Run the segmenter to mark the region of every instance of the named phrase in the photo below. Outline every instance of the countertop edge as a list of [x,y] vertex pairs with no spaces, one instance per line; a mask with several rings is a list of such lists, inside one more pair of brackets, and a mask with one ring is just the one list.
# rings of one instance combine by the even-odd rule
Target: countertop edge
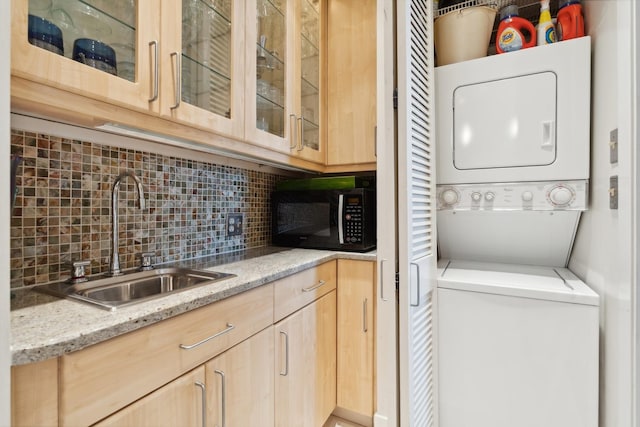
[[[39,362],[58,357],[190,311],[272,282],[329,261],[337,259],[349,259],[371,261],[376,261],[376,253],[365,253],[337,252],[318,250],[292,249],[286,251],[228,264],[218,265],[210,269],[236,274],[235,278],[120,309],[111,312],[74,301],[61,299],[45,305],[21,309],[11,312],[11,344],[10,348],[13,366]],[[53,324],[66,325],[66,329],[57,336],[48,332]]]

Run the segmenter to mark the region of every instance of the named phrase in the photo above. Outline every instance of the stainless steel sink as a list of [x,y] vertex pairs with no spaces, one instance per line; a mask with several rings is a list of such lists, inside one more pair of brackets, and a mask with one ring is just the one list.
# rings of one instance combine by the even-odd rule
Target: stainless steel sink
[[136,271],[118,276],[101,278],[77,284],[60,283],[38,286],[36,290],[62,297],[74,299],[93,304],[105,309],[110,310],[163,296],[195,287],[209,284],[235,276],[227,273],[176,268],[159,268],[148,271]]

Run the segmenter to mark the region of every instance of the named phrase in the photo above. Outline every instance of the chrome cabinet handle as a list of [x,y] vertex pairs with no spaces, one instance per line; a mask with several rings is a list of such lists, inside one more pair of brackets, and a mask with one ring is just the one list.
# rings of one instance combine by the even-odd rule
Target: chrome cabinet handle
[[377,126],[378,125],[374,126],[374,157],[377,157]]
[[152,95],[148,101],[151,102],[156,101],[158,98],[159,73],[158,54],[158,44],[157,40],[152,40],[154,41],[149,42],[149,47],[152,48],[153,64],[152,85],[151,89]]
[[292,143],[290,144],[290,148],[291,150],[295,148],[297,146],[297,142],[295,136],[297,136],[296,127],[295,128],[296,122],[296,117],[294,114],[290,114],[290,135]]
[[284,336],[285,338],[285,369],[283,373],[281,370],[280,375],[283,376],[287,376],[289,371],[289,339],[288,334],[284,331],[280,331],[280,334]]
[[299,133],[299,148],[297,149],[298,153],[304,149],[304,144],[303,140],[304,136],[303,124],[303,118],[302,116],[297,119],[299,125],[298,129]]
[[363,332],[366,333],[368,332],[368,321],[367,310],[368,300],[366,297],[363,301]]
[[417,301],[414,305],[410,300],[410,305],[414,307],[416,307],[420,306],[420,268],[419,264],[411,262],[410,265],[411,267],[415,266],[416,268],[416,279],[417,284],[416,285],[417,297]]
[[201,382],[197,381],[196,380],[195,385],[201,389],[202,395],[202,427],[206,427],[206,406],[207,402],[206,393],[206,385]]
[[215,370],[214,372],[221,377],[221,402],[222,406],[221,415],[221,427],[226,427],[226,380],[225,373],[220,370]]
[[181,77],[181,55],[177,52],[172,52],[170,55],[172,58],[175,57],[176,69],[176,74],[174,90],[175,96],[175,104],[170,107],[171,109],[175,109],[179,107],[181,102],[181,94],[182,90]]
[[181,344],[178,346],[182,349],[189,350],[199,346],[207,342],[224,334],[228,333],[234,329],[235,327],[233,324],[227,323],[227,327],[223,330],[198,342],[190,345]]
[[322,286],[326,284],[327,283],[323,280],[320,280],[317,284],[309,287],[305,288],[302,289],[302,292],[310,292],[321,287]]

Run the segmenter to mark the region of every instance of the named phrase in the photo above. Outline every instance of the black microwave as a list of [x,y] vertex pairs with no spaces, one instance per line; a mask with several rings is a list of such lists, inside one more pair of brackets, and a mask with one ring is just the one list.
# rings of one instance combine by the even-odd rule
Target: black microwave
[[272,193],[272,241],[274,245],[307,248],[363,252],[374,249],[376,245],[376,189],[364,188],[339,190],[277,191]]

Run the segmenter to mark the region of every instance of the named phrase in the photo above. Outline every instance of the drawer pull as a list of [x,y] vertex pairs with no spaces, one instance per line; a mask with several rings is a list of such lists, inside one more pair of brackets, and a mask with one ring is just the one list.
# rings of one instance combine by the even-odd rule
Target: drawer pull
[[201,389],[202,395],[202,427],[206,427],[206,406],[207,402],[206,391],[206,385],[201,382],[198,381],[194,384]]
[[233,324],[227,323],[227,328],[219,332],[200,341],[194,344],[189,345],[181,344],[178,346],[182,349],[188,350],[199,346],[211,340],[229,332],[233,330],[235,327]]
[[309,287],[305,288],[302,289],[303,292],[309,292],[317,289],[326,284],[326,283],[324,280],[320,280],[317,284]]

